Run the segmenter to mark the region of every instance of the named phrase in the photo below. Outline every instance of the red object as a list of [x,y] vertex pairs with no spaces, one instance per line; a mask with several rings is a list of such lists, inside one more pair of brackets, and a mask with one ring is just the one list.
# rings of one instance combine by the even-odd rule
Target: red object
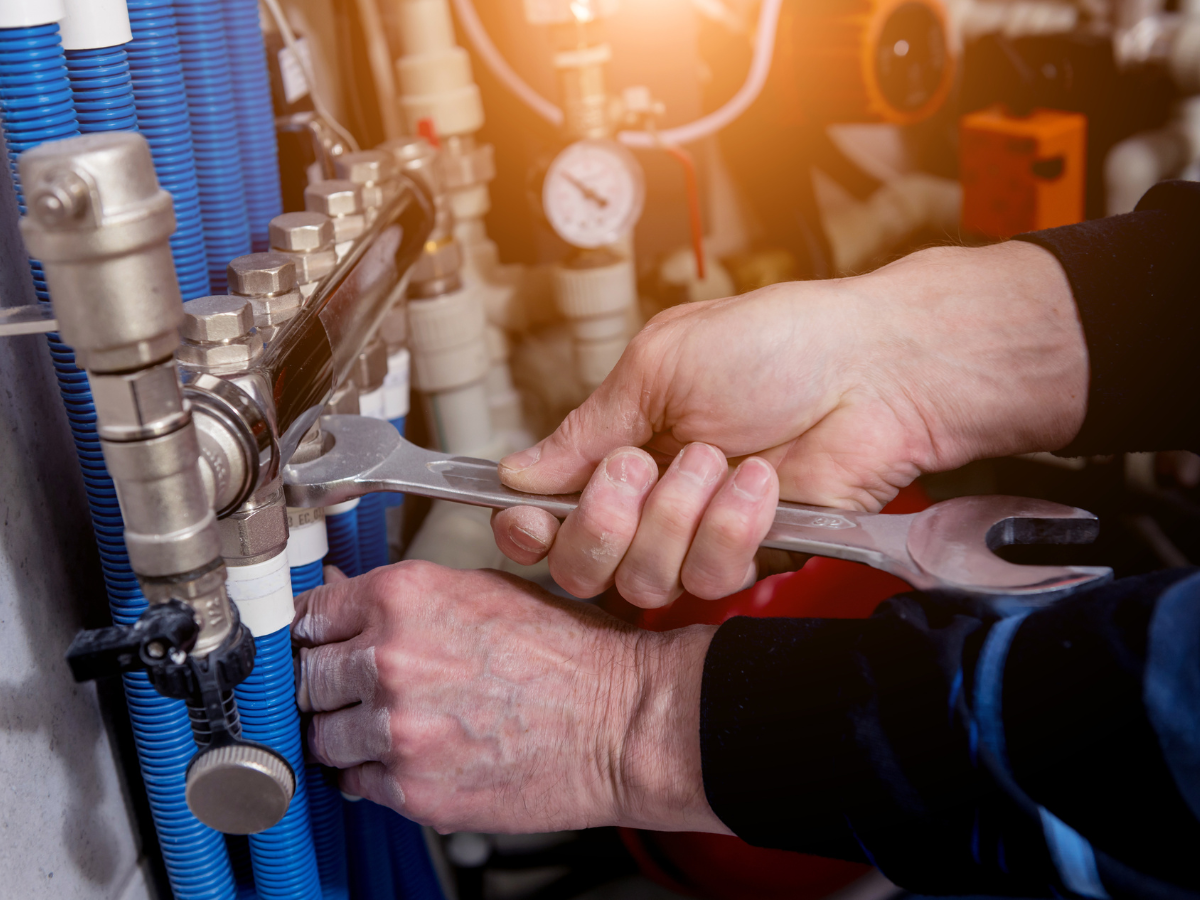
[[436,149],[440,149],[441,145],[434,121],[431,117],[426,117],[418,120],[417,127],[418,135],[426,140]]
[[[816,900],[834,892],[870,871],[865,865],[752,846],[733,836],[693,833],[655,833],[621,829],[622,839],[646,876],[669,889],[706,900]],[[707,601],[685,594],[667,608],[646,611],[620,601],[605,604],[611,613],[649,630],[664,631],[693,624],[719,624],[734,616],[828,618],[867,618],[885,599],[912,588],[895,577],[860,564],[825,558],[812,558],[797,572],[772,576],[739,593],[718,601]],[[921,487],[912,485],[902,490],[884,512],[896,514],[918,512],[931,504]]]
[[705,252],[703,245],[703,227],[698,182],[693,158],[689,152],[679,147],[663,144],[662,149],[680,162],[684,169],[686,190],[688,202],[691,238],[697,267],[698,279],[703,280],[706,276]]

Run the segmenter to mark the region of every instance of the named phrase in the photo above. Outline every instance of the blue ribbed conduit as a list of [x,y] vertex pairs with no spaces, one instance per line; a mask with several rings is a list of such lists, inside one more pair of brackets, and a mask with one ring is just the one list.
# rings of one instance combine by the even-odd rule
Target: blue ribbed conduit
[[386,512],[389,492],[377,492],[363,496],[357,510],[359,551],[361,570],[367,572],[378,567],[388,565],[389,559]]
[[402,900],[444,900],[444,896],[420,826],[389,809],[385,811],[387,839],[396,897]]
[[[184,774],[195,747],[184,703],[162,697],[150,686],[146,673],[129,673],[123,678],[141,768],[172,889],[178,900],[235,900],[235,886],[222,836],[201,824],[188,810],[184,799]],[[77,129],[66,65],[56,24],[0,31],[0,105],[10,162],[22,212],[25,206],[16,172],[18,154],[45,141],[75,135]],[[124,526],[113,485],[105,467],[96,430],[95,412],[86,375],[74,365],[74,353],[55,333],[48,336],[56,374],[81,465],[113,618],[119,624],[132,624],[148,606],[128,562],[123,537]],[[49,299],[40,265],[33,263],[35,288],[41,303]]]
[[270,634],[255,638],[256,656],[253,670],[249,677],[235,688],[244,738],[268,745],[283,754],[297,775],[296,789],[284,818],[276,825],[260,833],[251,835],[249,840],[255,888],[260,900],[322,900],[321,890],[309,818],[308,792],[305,778],[299,714],[295,702],[295,686],[290,627],[283,627]]
[[[308,763],[303,770],[307,787],[312,837],[322,892],[325,900],[349,900],[349,891],[345,836],[341,795],[338,789],[336,770],[332,770],[315,763]],[[323,583],[323,561],[317,560],[308,564],[291,567],[293,596],[298,595]]]
[[126,46],[133,86],[138,128],[149,143],[160,186],[172,195],[177,226],[170,240],[177,278],[184,301],[210,294],[206,252],[190,120],[186,102],[182,58],[172,0],[127,0],[133,40]]
[[283,211],[274,114],[264,40],[261,30],[258,0],[223,0],[226,36],[233,79],[236,89],[234,96],[237,133],[240,151],[241,167],[253,252],[266,252],[269,248],[269,221]]
[[79,127],[82,133],[138,130],[131,75],[126,51],[123,45],[103,48],[66,50],[65,55]]
[[347,800],[343,804],[346,825],[351,891],[354,900],[398,900],[394,884],[392,861],[389,852],[387,829],[389,810],[366,799]]
[[234,124],[234,88],[223,17],[223,7],[219,0],[173,0],[181,50],[197,177],[200,189],[200,206],[204,229],[208,274],[211,294],[227,293],[226,267],[230,260],[250,252],[250,230],[241,170],[241,156]]
[[336,566],[348,577],[355,577],[363,573],[360,554],[358,516],[358,505],[348,511],[325,515],[328,538],[329,552],[325,560],[326,564]]

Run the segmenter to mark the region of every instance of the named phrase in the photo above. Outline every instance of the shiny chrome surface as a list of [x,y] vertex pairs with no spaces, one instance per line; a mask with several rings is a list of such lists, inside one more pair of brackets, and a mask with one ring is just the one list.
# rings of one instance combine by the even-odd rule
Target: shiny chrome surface
[[[1021,543],[1087,543],[1098,535],[1098,519],[1087,511],[1041,500],[996,496],[958,498],[938,503],[921,512],[904,515],[877,514],[781,503],[763,546],[860,562],[895,575],[917,588],[994,598],[1013,597],[1047,601],[1108,580],[1113,576],[1109,568],[1074,566],[1026,566],[1009,563],[994,554],[996,547]],[[396,491],[498,509],[521,505],[536,506],[561,519],[578,506],[578,495],[537,496],[512,490],[499,482],[496,463],[425,450],[406,442],[387,422],[353,416],[327,416],[320,421],[328,450],[312,462],[287,466],[283,472],[288,507],[329,506],[373,491]]]

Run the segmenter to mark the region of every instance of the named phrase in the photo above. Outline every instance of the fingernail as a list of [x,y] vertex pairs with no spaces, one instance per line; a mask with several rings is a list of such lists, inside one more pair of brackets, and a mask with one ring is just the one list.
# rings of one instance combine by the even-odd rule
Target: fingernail
[[500,465],[505,468],[515,471],[519,471],[527,468],[533,465],[540,459],[541,451],[540,445],[536,445],[522,451],[510,455],[504,458],[500,461]]
[[687,474],[705,483],[715,480],[726,468],[723,460],[718,460],[717,455],[708,445],[693,443],[684,448],[679,463],[679,471]]
[[528,552],[540,553],[546,550],[547,544],[542,540],[529,531],[519,526],[513,526],[509,531],[509,537],[512,542],[522,549]]
[[756,458],[751,458],[744,461],[736,470],[733,480],[733,487],[744,496],[750,499],[759,499],[766,493],[770,480],[770,468],[767,463]]
[[651,482],[656,470],[640,452],[629,451],[612,456],[605,464],[605,472],[610,482],[623,491],[632,494],[638,494],[644,492]]

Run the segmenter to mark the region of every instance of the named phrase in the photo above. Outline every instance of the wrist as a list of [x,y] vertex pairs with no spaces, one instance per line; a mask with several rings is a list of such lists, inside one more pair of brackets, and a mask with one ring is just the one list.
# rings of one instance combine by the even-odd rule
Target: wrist
[[915,414],[929,433],[929,459],[917,461],[924,472],[955,467],[975,459],[1059,448],[1068,444],[1081,427],[1086,411],[1089,374],[1087,346],[1067,276],[1055,257],[1035,244],[1013,241],[982,248],[937,248],[919,252],[864,277],[863,287],[880,310],[877,352],[885,383],[895,383],[912,400]]
[[703,786],[699,734],[701,687],[705,655],[717,627],[700,625],[664,633],[638,632],[635,638],[636,689],[630,696],[616,788],[617,821],[619,825],[665,831],[694,831],[731,833],[710,809]]

